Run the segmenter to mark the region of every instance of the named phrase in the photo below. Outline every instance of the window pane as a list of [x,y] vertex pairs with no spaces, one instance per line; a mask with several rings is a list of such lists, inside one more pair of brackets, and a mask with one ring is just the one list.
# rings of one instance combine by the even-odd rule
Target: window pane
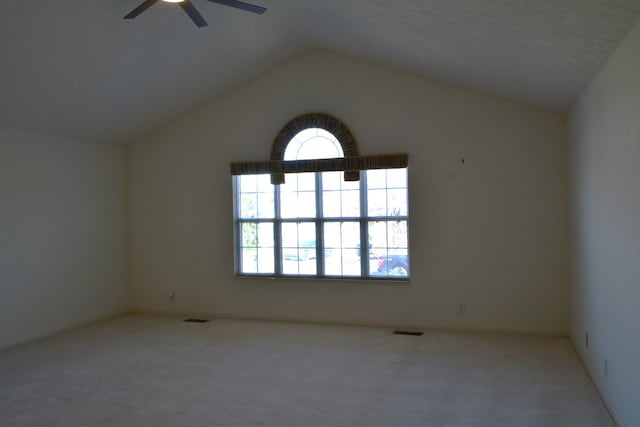
[[298,243],[298,233],[297,229],[298,227],[298,223],[290,223],[282,223],[282,246],[285,247],[293,248],[297,247]]
[[341,213],[341,193],[338,191],[323,191],[323,213],[325,218],[334,217],[340,217]]
[[334,141],[321,137],[316,137],[306,141],[299,149],[297,155],[297,159],[306,159],[329,158],[342,157],[340,148]]
[[291,173],[285,175],[285,183],[280,185],[280,190],[284,192],[307,191],[315,191],[315,173]]
[[344,182],[342,172],[326,172],[322,173],[323,185],[323,217],[327,218],[348,217],[360,217],[360,203],[359,182]]
[[239,218],[257,218],[257,193],[247,193],[249,194],[242,193],[241,196]]
[[378,264],[377,269],[372,269],[372,276],[406,277],[409,277],[408,256],[406,255],[389,255],[384,257],[380,257],[378,260]]
[[296,139],[296,137],[294,137],[294,138],[290,140],[285,151],[284,156],[284,160],[296,160],[297,156],[297,154],[301,146],[301,142]]
[[315,223],[282,223],[282,238],[283,242],[282,249],[282,260],[283,274],[294,275],[315,275],[317,271],[316,260],[316,246]]
[[372,246],[371,250],[377,258],[377,260],[371,260],[370,267],[371,276],[393,276],[406,277],[409,275],[408,254],[407,221],[402,221],[384,221],[370,222],[368,228]]
[[312,218],[316,216],[315,196],[316,192],[298,192],[298,217],[303,218]]
[[343,172],[323,172],[322,175],[323,186],[323,190],[341,190],[341,182],[343,179]]
[[390,169],[386,170],[387,182],[387,188],[407,188],[407,168],[402,169],[398,168],[399,169]]
[[274,262],[274,248],[258,248],[257,253],[258,253],[257,260],[258,269],[258,273],[274,273],[275,269]]
[[297,191],[315,191],[315,173],[300,173],[295,175],[297,180]]
[[241,267],[240,269],[242,273],[274,273],[274,223],[240,223],[241,235]]
[[297,193],[293,192],[287,192],[281,191],[280,198],[280,210],[282,218],[295,218],[298,216]]
[[242,260],[241,273],[257,273],[257,248],[246,248],[242,250]]
[[269,193],[258,193],[258,218],[274,218],[274,196],[273,192]]
[[341,185],[343,190],[359,190],[360,186],[360,181],[345,181],[344,178],[344,173],[342,172],[338,172],[340,173]]
[[238,177],[236,182],[240,190],[239,197],[239,211],[237,214],[239,218],[274,218],[274,186],[270,184],[269,175],[248,175]]
[[271,192],[271,194],[274,190],[274,185],[272,185],[270,179],[270,175],[268,174],[261,174],[256,176],[257,178],[257,191],[260,192],[266,193]]
[[340,223],[326,223],[324,226],[324,243],[326,251],[328,251],[328,255],[326,258],[324,267],[326,275],[341,275],[342,271],[342,252],[341,248],[342,244],[341,229]]
[[322,172],[323,190],[359,190],[360,186],[360,181],[344,181],[344,172]]
[[[368,189],[367,198],[368,203],[367,212],[369,216],[408,216],[408,203],[406,182],[407,174],[407,169],[391,169],[385,170],[367,171],[367,185]],[[387,183],[390,187],[388,188],[384,187]]]
[[308,223],[298,223],[298,242],[299,246],[305,248],[309,249],[310,248],[314,249],[313,256],[315,259],[316,233],[315,223],[306,222]]
[[382,221],[376,222],[369,222],[368,227],[369,239],[371,247],[371,252],[376,256],[387,256],[387,227],[386,222]]
[[257,223],[241,223],[242,240],[242,247],[257,247]]
[[282,218],[310,218],[315,217],[316,213],[315,192],[315,174],[311,173],[304,173],[302,174],[288,174],[286,177],[286,183],[280,185],[281,199],[281,205],[280,209]]
[[350,276],[357,276],[361,275],[361,267],[359,253],[360,231],[360,227],[358,222],[330,222],[325,224],[324,229],[325,261],[325,274],[339,276],[343,275]]
[[344,156],[341,145],[332,133],[320,128],[308,128],[296,134],[288,144],[284,154],[284,160],[332,158]]
[[387,216],[407,216],[407,193],[406,189],[393,189],[387,191]]
[[257,246],[263,248],[274,248],[274,223],[261,223],[257,225]]
[[369,189],[382,188],[386,188],[386,170],[366,170],[367,178],[367,188]]
[[240,179],[239,183],[241,192],[257,192],[257,175],[242,175],[238,177]]
[[386,190],[382,189],[383,190],[368,190],[367,198],[368,200],[368,216],[385,216],[387,211],[386,206]]
[[342,216],[347,217],[359,217],[360,213],[360,196],[359,191],[348,190],[350,191],[342,191]]
[[387,224],[387,237],[389,252],[391,254],[407,254],[408,243],[407,232],[407,221],[389,221]]
[[339,222],[331,222],[324,225],[324,244],[325,248],[330,248],[337,249],[341,248],[342,244],[341,229]]
[[283,192],[281,195],[281,218],[312,218],[316,216],[315,196],[315,192]]

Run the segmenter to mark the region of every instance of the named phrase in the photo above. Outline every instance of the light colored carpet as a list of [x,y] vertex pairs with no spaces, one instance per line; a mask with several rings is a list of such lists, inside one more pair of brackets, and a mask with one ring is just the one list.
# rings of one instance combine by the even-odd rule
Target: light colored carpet
[[567,338],[428,331],[421,337],[394,335],[385,328],[350,327],[250,321],[216,320],[202,324],[182,322],[182,318],[167,316],[127,315],[0,352],[0,426],[154,426],[343,426],[524,427],[528,426],[603,427],[614,425]]

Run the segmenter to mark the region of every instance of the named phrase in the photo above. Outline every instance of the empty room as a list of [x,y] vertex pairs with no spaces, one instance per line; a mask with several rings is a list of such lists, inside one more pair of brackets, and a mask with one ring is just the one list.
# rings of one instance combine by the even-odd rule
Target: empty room
[[640,3],[636,0],[405,0],[401,1],[219,0],[2,0],[0,10],[0,426],[217,426],[640,427]]

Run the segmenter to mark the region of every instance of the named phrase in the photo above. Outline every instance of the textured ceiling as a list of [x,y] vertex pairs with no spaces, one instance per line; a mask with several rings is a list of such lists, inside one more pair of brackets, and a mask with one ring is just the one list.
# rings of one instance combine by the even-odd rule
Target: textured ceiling
[[412,72],[564,112],[640,17],[640,0],[254,0],[269,9],[262,17],[201,0],[192,0],[210,25],[202,29],[196,28],[176,5],[159,3],[134,20],[122,20],[123,16],[139,4],[142,0],[0,0],[0,125],[35,130],[105,142],[128,142],[164,124],[243,81],[256,76],[287,57],[309,48],[324,48],[401,68]]

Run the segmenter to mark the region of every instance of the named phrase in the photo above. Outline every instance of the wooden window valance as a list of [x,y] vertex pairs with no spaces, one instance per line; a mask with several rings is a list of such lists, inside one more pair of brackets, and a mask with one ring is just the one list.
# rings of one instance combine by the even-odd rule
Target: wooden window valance
[[[340,171],[344,171],[345,181],[358,181],[362,170],[375,169],[404,168],[408,166],[408,154],[399,154],[360,156],[358,150],[355,139],[347,127],[339,120],[326,114],[318,113],[310,113],[295,118],[285,125],[275,138],[271,153],[271,159],[267,161],[233,162],[230,169],[232,175],[262,174],[271,174],[271,183],[275,185],[285,183],[285,173]],[[321,128],[333,134],[341,145],[345,157],[338,158],[284,161],[284,154],[288,143],[301,131],[310,128]]]

